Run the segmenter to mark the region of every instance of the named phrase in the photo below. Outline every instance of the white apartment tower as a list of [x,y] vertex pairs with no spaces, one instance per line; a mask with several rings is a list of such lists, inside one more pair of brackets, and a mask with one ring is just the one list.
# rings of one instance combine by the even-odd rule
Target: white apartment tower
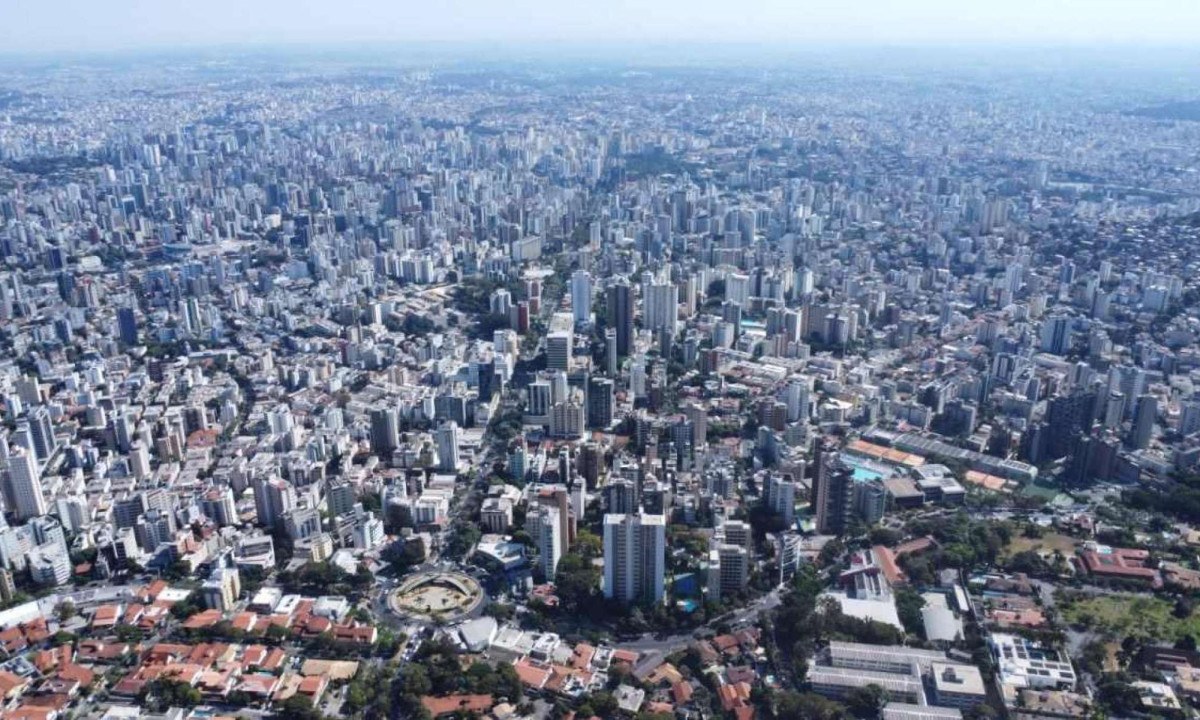
[[665,598],[665,517],[661,515],[637,514],[607,514],[604,521],[604,596],[628,604],[662,604]]
[[49,511],[40,480],[40,470],[34,452],[16,445],[8,454],[8,484],[6,496],[12,504],[12,510],[20,521],[44,515]]
[[533,540],[538,552],[538,566],[542,571],[547,581],[553,581],[557,565],[561,557],[561,523],[560,514],[557,508],[542,505],[535,508],[529,516],[527,521],[528,531]]

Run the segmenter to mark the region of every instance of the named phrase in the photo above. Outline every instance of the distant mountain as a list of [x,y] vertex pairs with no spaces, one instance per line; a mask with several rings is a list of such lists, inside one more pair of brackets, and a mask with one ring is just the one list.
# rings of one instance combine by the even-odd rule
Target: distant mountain
[[1137,116],[1163,120],[1200,121],[1200,100],[1175,102],[1135,109],[1127,112],[1127,115]]

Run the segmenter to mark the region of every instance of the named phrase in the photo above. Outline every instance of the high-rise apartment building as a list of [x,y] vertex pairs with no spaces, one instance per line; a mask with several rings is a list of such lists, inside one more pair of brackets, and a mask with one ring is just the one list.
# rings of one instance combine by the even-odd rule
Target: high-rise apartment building
[[6,497],[11,509],[18,520],[24,520],[47,514],[48,508],[41,483],[40,468],[35,454],[27,449],[16,446],[11,449],[7,459],[7,469]]
[[538,553],[537,567],[547,581],[553,581],[558,563],[562,556],[562,543],[561,518],[558,508],[547,505],[539,505],[532,510],[527,519],[527,532],[532,538]]
[[616,354],[621,358],[629,355],[633,346],[634,327],[633,322],[633,289],[627,279],[619,278],[607,288],[606,302],[607,308],[607,325],[615,332],[615,344]]
[[606,597],[627,604],[661,604],[665,599],[665,517],[661,515],[637,514],[608,514],[604,521],[604,593]]

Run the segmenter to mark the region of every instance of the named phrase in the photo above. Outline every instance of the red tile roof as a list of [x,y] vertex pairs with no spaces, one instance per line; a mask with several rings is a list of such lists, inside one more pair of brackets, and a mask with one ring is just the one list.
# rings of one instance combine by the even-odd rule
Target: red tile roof
[[484,713],[490,710],[495,703],[493,696],[480,694],[474,695],[459,694],[442,697],[424,696],[421,701],[426,710],[435,718],[457,712],[470,713]]

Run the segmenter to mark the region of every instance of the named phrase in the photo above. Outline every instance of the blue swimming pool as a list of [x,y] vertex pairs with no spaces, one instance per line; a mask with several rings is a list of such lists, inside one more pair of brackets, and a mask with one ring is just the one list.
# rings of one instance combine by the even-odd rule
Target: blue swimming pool
[[855,481],[862,482],[877,480],[885,477],[880,473],[861,466],[855,466],[852,472],[852,476]]

